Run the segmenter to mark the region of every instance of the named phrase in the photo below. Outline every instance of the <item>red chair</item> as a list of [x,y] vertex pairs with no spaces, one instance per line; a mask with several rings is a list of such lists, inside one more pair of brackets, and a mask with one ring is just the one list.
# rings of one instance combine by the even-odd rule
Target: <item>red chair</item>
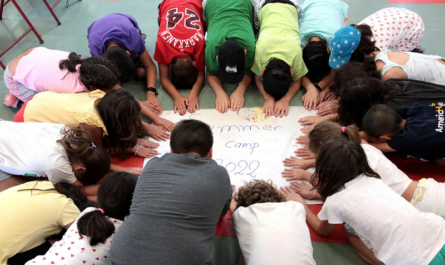
[[[29,26],[29,29],[24,33],[2,52],[0,54],[0,58],[14,46],[24,37],[32,30],[42,45],[44,42],[40,35],[39,35],[37,31],[29,20],[15,0],[7,0],[5,4],[5,0],[1,0],[0,5],[0,20],[2,20],[3,8],[4,6],[10,2],[14,3],[13,4],[24,19]],[[43,0],[44,3],[56,21],[57,25],[61,25],[61,23],[53,11],[54,7],[62,0],[57,0],[55,4],[51,7],[48,3],[47,0]],[[4,69],[6,68],[4,64],[0,61],[0,66]]]

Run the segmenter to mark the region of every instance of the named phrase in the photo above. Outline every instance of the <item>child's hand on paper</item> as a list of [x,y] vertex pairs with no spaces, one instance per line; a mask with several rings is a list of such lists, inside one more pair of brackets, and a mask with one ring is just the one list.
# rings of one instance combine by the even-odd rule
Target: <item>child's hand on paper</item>
[[154,157],[158,155],[158,152],[156,150],[148,148],[142,145],[139,145],[137,149],[137,151],[136,155],[140,157],[147,158],[149,158]]
[[311,110],[316,109],[319,103],[319,94],[318,90],[314,87],[314,89],[309,89],[302,98],[302,101],[306,109]]
[[282,173],[282,177],[286,179],[286,181],[301,180],[310,180],[312,174],[302,169],[285,169]]
[[305,160],[314,159],[315,159],[315,155],[311,152],[307,146],[305,146],[303,147],[298,149],[294,152],[296,155],[296,156],[301,158]]
[[298,120],[298,121],[302,126],[311,125],[315,125],[319,123],[324,121],[329,120],[329,116],[328,118],[316,116],[307,116]]
[[199,110],[199,102],[198,95],[194,93],[190,93],[187,97],[188,103],[188,112],[192,114],[195,113],[196,110]]
[[329,88],[326,88],[322,90],[319,94],[319,102],[323,102],[336,98],[335,94],[331,92],[330,92]]
[[300,131],[305,134],[309,134],[315,126],[316,125],[309,125],[311,126],[306,126],[301,129]]
[[155,149],[159,147],[159,143],[156,143],[147,139],[139,138],[137,141],[138,144],[143,146],[147,148]]
[[173,129],[175,125],[174,123],[166,119],[159,117],[155,119],[153,119],[153,123],[158,126],[166,130],[171,132]]
[[275,107],[274,111],[275,117],[279,117],[281,118],[288,115],[289,105],[289,101],[288,101],[284,99],[280,99],[275,103]]
[[303,198],[311,200],[316,199],[317,193],[317,191],[311,187],[308,183],[304,182],[292,182],[290,186],[290,188],[296,192],[296,193],[300,194]]
[[339,108],[339,101],[337,100],[330,100],[320,103],[320,104],[317,109],[318,109],[317,115],[319,116],[323,116],[337,113]]
[[275,103],[275,101],[273,97],[267,97],[264,102],[262,110],[265,116],[265,117],[274,115]]
[[300,137],[296,138],[296,142],[299,144],[308,144],[309,142],[309,137],[306,135],[301,135],[303,136],[298,136]]
[[182,96],[183,95],[180,95],[174,98],[174,112],[175,114],[178,113],[181,115],[182,115],[186,114],[187,110],[187,107],[188,103],[189,103],[187,98]]
[[143,104],[152,111],[161,116],[163,109],[158,98],[155,96],[152,97],[146,99],[148,100],[139,102]]
[[148,124],[145,126],[147,131],[148,135],[159,141],[165,141],[169,139],[170,137],[170,136],[166,131],[166,130],[160,127],[153,125]]
[[286,202],[289,201],[295,201],[299,202],[303,204],[305,204],[305,202],[302,196],[294,192],[291,188],[287,187],[283,188],[282,186],[280,189],[280,192],[283,196]]
[[284,162],[284,166],[291,167],[295,169],[306,169],[312,166],[309,161],[301,159],[294,157],[290,157],[292,158],[287,158],[282,162]]
[[124,167],[123,166],[122,171],[132,174],[133,174],[137,176],[140,176],[141,173],[143,168],[129,167]]

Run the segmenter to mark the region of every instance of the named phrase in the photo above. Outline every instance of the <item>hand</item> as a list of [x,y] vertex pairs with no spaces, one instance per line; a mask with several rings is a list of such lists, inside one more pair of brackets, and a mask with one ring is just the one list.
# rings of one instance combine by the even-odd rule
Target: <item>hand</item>
[[147,100],[144,102],[143,102],[146,106],[159,115],[161,115],[163,109],[159,100],[154,93],[150,92],[148,92],[147,95]]
[[303,146],[305,147],[300,148],[295,151],[296,156],[299,157],[300,157],[305,160],[314,159],[315,159],[315,155],[311,152],[307,146]]
[[188,99],[184,97],[181,95],[180,95],[174,98],[174,112],[176,115],[177,111],[180,115],[184,115],[187,111],[186,109],[188,104]]
[[319,94],[319,102],[323,102],[328,100],[336,98],[334,94],[327,88],[325,89],[323,89]]
[[310,162],[306,160],[295,158],[297,157],[290,157],[292,158],[287,158],[283,161],[284,165],[284,166],[291,167],[295,169],[304,169],[304,170],[312,166]]
[[150,148],[144,147],[146,146],[139,145],[136,154],[140,157],[149,158],[154,157],[158,155],[158,153],[157,151]]
[[265,116],[265,117],[270,116],[272,116],[274,113],[275,106],[275,102],[274,98],[270,97],[266,98],[265,97],[265,101],[263,105],[263,109],[262,110]]
[[322,117],[316,116],[307,116],[298,120],[298,122],[302,125],[315,125],[321,122],[329,120],[329,118]]
[[153,125],[147,125],[146,128],[149,135],[150,136],[159,141],[165,141],[169,139],[170,137],[170,136],[165,130],[160,127]]
[[159,143],[156,143],[151,141],[147,139],[139,138],[137,141],[138,144],[143,146],[147,148],[154,149],[159,147]]
[[224,91],[223,93],[217,94],[216,101],[216,108],[220,113],[224,113],[227,112],[230,105],[230,101],[228,96]]
[[305,202],[303,198],[298,194],[294,192],[291,188],[287,187],[283,188],[282,186],[280,189],[280,192],[283,196],[286,202],[287,201],[296,201],[302,203],[304,206],[305,204]]
[[288,114],[289,106],[289,102],[285,100],[281,99],[280,100],[276,102],[274,111],[275,117],[279,117],[278,116],[281,118],[284,116],[282,115],[287,116]]
[[240,92],[237,90],[236,90],[231,94],[230,98],[230,102],[231,110],[233,111],[237,111],[241,109],[243,107],[244,103],[244,94]]
[[140,175],[142,172],[143,168],[131,167],[122,167],[122,171],[125,172],[136,175],[136,176],[140,176]]
[[300,137],[296,138],[296,142],[299,144],[308,144],[309,142],[309,137],[306,135],[301,135],[303,136],[298,136]]
[[307,180],[311,174],[308,172],[302,169],[285,169],[282,173],[282,177],[286,179],[286,181],[301,180]]
[[196,95],[191,93],[187,96],[188,104],[188,112],[191,113],[195,113],[196,110],[199,110],[199,102],[198,95]]
[[155,125],[160,127],[167,131],[172,131],[175,125],[174,123],[170,121],[160,117],[157,118],[153,120],[153,122]]
[[316,199],[317,195],[317,191],[310,186],[307,182],[292,182],[290,187],[293,190],[297,193],[301,195],[303,198],[311,200]]
[[334,114],[338,112],[339,106],[339,101],[337,100],[330,100],[322,103],[318,106],[318,110],[317,114],[318,116],[322,116],[330,114]]
[[319,93],[317,89],[309,89],[311,90],[307,90],[306,94],[302,97],[302,101],[304,104],[305,108],[310,110],[314,109],[318,106],[319,102]]
[[315,126],[316,125],[309,125],[311,126],[306,126],[301,129],[300,131],[305,134],[308,135],[312,130]]

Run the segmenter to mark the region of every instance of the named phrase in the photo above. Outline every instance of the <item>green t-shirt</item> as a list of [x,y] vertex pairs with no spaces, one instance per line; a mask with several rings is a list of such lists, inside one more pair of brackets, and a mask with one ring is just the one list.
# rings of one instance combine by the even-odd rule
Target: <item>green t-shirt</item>
[[258,38],[254,63],[252,70],[255,74],[261,76],[262,71],[272,59],[280,59],[289,65],[293,71],[293,81],[297,81],[308,72],[302,57],[302,51],[299,32],[298,15],[295,7],[287,4],[275,3],[268,4],[262,8],[259,14],[260,28],[259,38]]
[[218,75],[219,71],[219,64],[216,58],[220,45],[228,38],[235,38],[247,51],[247,55],[245,59],[245,73],[251,73],[255,52],[255,38],[253,30],[253,7],[250,0],[207,0],[205,7],[205,15],[207,27],[208,28],[207,35],[205,53],[205,60],[207,72],[211,75]]

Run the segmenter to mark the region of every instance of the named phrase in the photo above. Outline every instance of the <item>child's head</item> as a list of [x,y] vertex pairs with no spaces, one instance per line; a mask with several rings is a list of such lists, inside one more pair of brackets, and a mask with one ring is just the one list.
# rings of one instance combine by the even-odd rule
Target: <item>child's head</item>
[[196,81],[198,76],[198,72],[195,63],[190,56],[185,58],[177,57],[173,59],[170,65],[170,75],[172,84],[177,88],[181,89],[190,88],[194,85]]
[[120,82],[123,83],[127,82],[133,79],[136,70],[135,65],[132,59],[129,54],[126,50],[119,46],[113,46],[109,48],[108,48],[103,55],[103,57],[109,60],[114,63],[117,67],[119,71],[120,75]]
[[403,120],[401,116],[393,109],[387,105],[383,104],[378,104],[371,107],[368,111],[363,118],[362,125],[363,130],[366,135],[370,138],[372,142],[376,143],[380,143],[385,142],[393,138],[402,130],[402,126]]
[[188,154],[193,153],[198,155],[201,157],[211,157],[212,155],[213,137],[211,129],[207,124],[201,121],[195,120],[182,120],[176,124],[171,134],[171,138],[170,142],[171,152],[178,154]]
[[56,141],[61,144],[67,153],[69,159],[74,173],[77,179],[84,185],[90,185],[95,184],[109,171],[111,163],[111,156],[102,148],[95,146],[89,133],[79,127],[75,128],[64,127],[62,130],[62,139]]
[[353,142],[360,144],[361,138],[359,134],[359,130],[357,126],[352,125],[344,127],[332,121],[327,121],[319,123],[315,126],[309,134],[309,149],[312,153],[317,154],[325,142],[330,139],[337,138],[342,138],[351,140]]
[[360,144],[345,138],[334,138],[326,141],[320,148],[316,158],[316,162],[315,171],[312,177],[311,181],[314,185],[314,189],[317,189],[319,194],[324,198],[326,198],[340,191],[345,188],[345,184],[350,181],[361,175],[365,175],[369,177],[381,178],[378,174],[371,169],[368,163],[366,155]]
[[222,83],[233,84],[237,84],[241,82],[244,78],[245,62],[246,51],[238,41],[234,38],[229,38],[222,43],[220,47],[218,52],[217,59],[219,63],[219,77]]
[[115,225],[106,217],[110,217],[119,220],[123,220],[125,216],[130,215],[130,208],[134,191],[137,183],[137,177],[132,174],[124,172],[116,172],[107,176],[101,184],[98,191],[97,200],[99,209],[85,214],[79,219],[77,225],[80,236],[84,235],[90,238],[90,245],[94,246],[100,243],[104,243],[108,237],[112,235],[115,230]]
[[283,197],[277,189],[272,183],[272,181],[256,180],[252,180],[239,189],[235,196],[236,206],[236,210],[240,207],[247,207],[253,204],[259,203],[276,202],[280,202],[284,201]]
[[68,59],[62,60],[60,61],[59,66],[61,70],[65,69],[73,73],[79,71],[79,77],[80,81],[88,90],[92,90],[99,89],[104,91],[108,91],[114,89],[119,83],[120,74],[115,64],[108,60],[104,58],[100,57],[89,57],[85,58],[73,52],[69,54]]
[[340,95],[340,103],[338,111],[338,119],[340,124],[347,125],[354,124],[361,128],[362,128],[362,119],[371,106],[378,104],[384,103],[402,92],[400,87],[397,83],[390,81],[383,81],[373,78],[364,78],[358,77],[349,81],[342,87],[342,91]]
[[343,88],[348,82],[355,78],[360,77],[367,78],[365,77],[370,77],[378,79],[382,79],[381,78],[380,72],[377,71],[375,62],[372,57],[367,57],[363,63],[356,62],[352,61],[346,64],[341,67],[336,71],[333,84],[330,88],[330,91],[334,93],[336,96],[340,96]]
[[366,24],[354,25],[356,24],[351,24],[351,26],[356,28],[356,29],[360,31],[361,35],[360,42],[358,46],[352,54],[351,59],[351,61],[354,61],[363,62],[367,56],[369,56],[372,52],[377,51],[380,49],[375,46],[376,41],[371,40],[373,39],[373,33],[370,26]]
[[107,130],[108,134],[104,139],[104,143],[107,148],[115,148],[118,156],[122,159],[126,158],[128,154],[128,148],[131,148],[137,144],[137,138],[146,135],[146,131],[142,123],[140,116],[141,107],[133,95],[124,89],[118,89],[107,93],[103,98],[96,101],[96,108]]
[[320,41],[311,41],[304,47],[303,52],[303,60],[309,72],[305,75],[313,82],[318,82],[324,77],[328,75],[331,69],[329,65],[329,56],[328,49],[326,45],[326,41],[322,40]]
[[292,73],[291,68],[288,64],[283,61],[279,59],[272,59],[268,64],[262,73],[263,85],[265,92],[272,96],[276,100],[281,99],[288,91],[292,82]]

